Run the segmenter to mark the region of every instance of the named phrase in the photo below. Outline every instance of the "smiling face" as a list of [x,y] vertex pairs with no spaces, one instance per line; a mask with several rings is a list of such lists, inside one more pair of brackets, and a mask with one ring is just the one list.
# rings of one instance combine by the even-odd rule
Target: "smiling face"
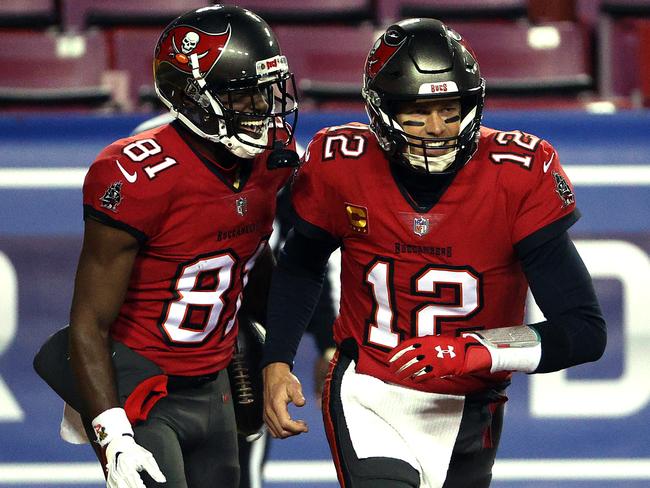
[[233,92],[219,97],[225,107],[235,112],[235,130],[245,134],[254,139],[260,139],[265,135],[268,128],[269,114],[269,104],[268,97],[264,92],[259,89],[250,89]]
[[[444,155],[452,151],[453,147],[443,147],[453,144],[454,140],[448,140],[455,138],[459,135],[461,116],[460,100],[456,98],[429,100],[423,99],[400,103],[395,109],[396,114],[395,118],[407,135],[418,137],[409,140],[408,150],[412,155],[423,156],[426,146],[426,156],[431,157]],[[427,141],[423,143],[420,139],[444,139],[439,141]]]

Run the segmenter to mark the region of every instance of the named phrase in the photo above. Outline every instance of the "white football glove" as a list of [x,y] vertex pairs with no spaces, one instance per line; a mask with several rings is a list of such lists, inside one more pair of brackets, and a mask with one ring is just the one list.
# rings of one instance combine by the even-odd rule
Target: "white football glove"
[[113,408],[103,412],[91,422],[97,437],[97,441],[101,446],[106,448],[107,466],[107,479],[106,484],[107,488],[146,488],[138,472],[145,471],[158,483],[165,483],[166,479],[151,453],[136,443],[133,436],[133,431],[125,411],[121,408]]

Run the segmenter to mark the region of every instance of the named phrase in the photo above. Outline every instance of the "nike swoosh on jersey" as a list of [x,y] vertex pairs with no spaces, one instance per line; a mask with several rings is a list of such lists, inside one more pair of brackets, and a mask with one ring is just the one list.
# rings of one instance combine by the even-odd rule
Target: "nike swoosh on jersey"
[[548,170],[554,158],[555,154],[554,152],[549,159],[549,160],[544,163],[543,167],[543,171],[545,174]]
[[118,160],[115,160],[116,163],[119,169],[129,183],[134,183],[137,179],[137,172],[135,171],[132,173],[127,172],[123,167]]

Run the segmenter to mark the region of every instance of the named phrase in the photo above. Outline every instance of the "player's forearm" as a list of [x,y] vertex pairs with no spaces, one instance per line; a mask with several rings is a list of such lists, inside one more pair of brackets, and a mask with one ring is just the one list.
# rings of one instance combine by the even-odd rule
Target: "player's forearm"
[[604,353],[607,341],[606,325],[602,316],[591,307],[574,311],[541,323],[530,325],[539,333],[542,346],[542,352],[540,363],[534,373],[543,373],[556,371],[577,365],[598,360]]
[[267,334],[262,365],[278,362],[283,362],[291,365],[300,341],[317,305],[326,273],[327,262],[333,248],[329,245],[291,231],[280,254],[278,265],[273,275],[268,304],[267,325]]
[[537,303],[548,320],[535,324],[500,328],[477,332],[476,336],[490,351],[492,358],[492,372],[503,371],[521,371],[529,373],[542,373],[555,371],[596,360],[602,355],[606,344],[606,326],[587,270],[567,234],[562,233],[526,253],[522,258],[522,265]]
[[110,350],[111,346],[110,329],[116,318],[124,298],[126,286],[121,283],[110,283],[104,278],[114,272],[94,255],[92,250],[88,250],[85,241],[78,267],[70,315],[70,325],[69,348],[72,366],[78,390],[84,400],[86,408],[85,415],[91,419],[107,409],[119,406],[119,400],[115,380],[115,375]]
[[320,295],[323,280],[323,276],[303,275],[297,275],[279,265],[274,273],[269,297],[267,321],[267,332],[262,361],[262,367],[271,363],[278,362],[292,365],[301,338],[312,316]]
[[70,345],[71,363],[75,376],[77,386],[86,404],[86,415],[91,419],[107,409],[119,406],[119,402],[110,350],[110,328],[115,321],[125,298],[133,265],[138,249],[138,241],[126,232],[88,219],[85,226],[84,242],[78,266],[70,317]]
[[520,371],[530,373],[543,373],[556,371],[599,359],[603,354],[606,343],[606,332],[604,319],[588,307],[586,310],[573,310],[554,319],[535,324],[486,330],[469,333],[489,349],[492,359],[491,372],[506,371]]
[[91,419],[108,409],[119,406],[119,402],[110,350],[110,340],[107,330],[103,330],[93,319],[73,312],[71,316],[70,337],[70,347],[71,365],[74,372],[78,390],[84,400],[86,407],[85,415]]
[[322,291],[311,320],[307,328],[307,333],[311,334],[318,350],[322,356],[329,349],[334,349],[336,346],[333,336],[333,325],[336,315],[331,280],[327,273],[323,283]]
[[278,259],[278,265],[274,273],[269,294],[267,320],[267,335],[262,365],[274,362],[283,362],[291,365],[301,338],[317,306],[326,274],[328,258],[337,246],[325,240],[309,237],[293,229],[289,233]]
[[522,264],[535,299],[547,320],[530,326],[540,335],[541,349],[541,357],[535,373],[551,372],[599,359],[603,353],[607,342],[606,325],[593,286],[591,278],[574,245],[565,233],[539,246],[522,258]]

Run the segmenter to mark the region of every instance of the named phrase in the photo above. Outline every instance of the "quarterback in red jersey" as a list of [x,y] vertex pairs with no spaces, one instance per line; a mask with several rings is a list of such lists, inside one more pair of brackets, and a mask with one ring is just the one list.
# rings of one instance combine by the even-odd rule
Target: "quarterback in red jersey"
[[[500,434],[506,388],[512,372],[549,372],[600,358],[606,343],[605,325],[589,275],[566,232],[578,218],[573,189],[551,144],[535,136],[515,130],[501,131],[480,126],[485,85],[474,54],[459,34],[435,19],[409,19],[390,26],[372,48],[366,61],[363,94],[371,123],[325,128],[311,140],[293,187],[292,200],[297,220],[280,256],[270,293],[265,352],[265,419],[274,437],[288,437],[308,430],[303,421],[290,419],[287,403],[305,404],[299,381],[290,372],[297,346],[320,288],[324,264],[334,248],[341,247],[341,305],[334,329],[337,348],[323,396],[324,422],[341,486],[377,488],[488,487]],[[548,321],[524,325],[524,305],[529,285]]]
[[[85,407],[82,413],[94,431],[97,443],[105,450],[108,487],[166,486],[182,488],[238,487],[237,432],[228,378],[224,371],[230,361],[237,335],[239,312],[251,287],[258,286],[265,298],[272,261],[268,240],[272,230],[277,192],[288,180],[297,162],[290,118],[297,113],[292,74],[269,26],[254,13],[237,7],[220,5],[191,11],[177,18],[163,32],[155,48],[154,73],[156,91],[178,120],[114,143],[101,152],[87,174],[83,187],[85,231],[71,312],[70,335],[71,362]],[[122,399],[123,370],[111,360],[111,347],[114,342],[126,347],[154,373],[134,387],[126,400]]]

